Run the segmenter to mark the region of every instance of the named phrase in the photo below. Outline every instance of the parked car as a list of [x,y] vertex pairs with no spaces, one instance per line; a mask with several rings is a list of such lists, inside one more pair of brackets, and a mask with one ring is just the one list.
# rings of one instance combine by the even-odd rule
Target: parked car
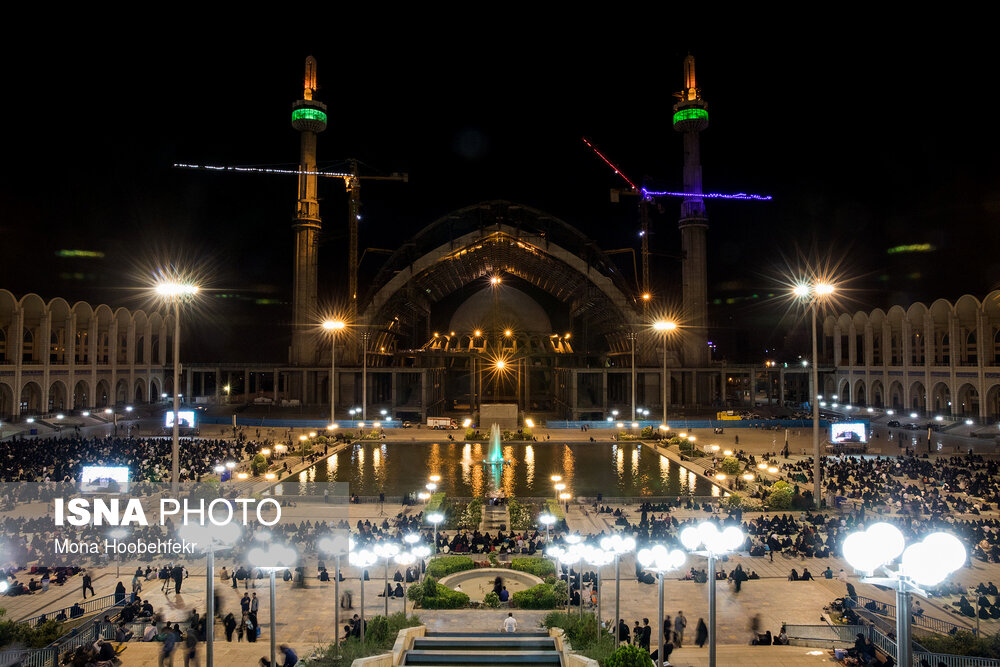
[[899,428],[901,423],[897,420],[889,420],[886,425],[887,427],[892,428]]

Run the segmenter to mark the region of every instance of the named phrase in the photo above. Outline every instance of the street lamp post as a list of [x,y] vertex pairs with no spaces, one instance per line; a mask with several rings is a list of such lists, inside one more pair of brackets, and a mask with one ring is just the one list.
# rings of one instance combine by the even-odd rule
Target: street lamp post
[[794,295],[802,299],[808,299],[811,315],[812,351],[812,390],[810,398],[813,408],[813,445],[814,499],[817,508],[821,508],[821,475],[822,471],[819,432],[818,375],[817,309],[820,300],[834,292],[835,288],[832,284],[825,282],[819,282],[813,285],[801,284],[796,286],[793,290]]
[[238,541],[241,533],[239,524],[230,522],[219,526],[195,524],[185,524],[181,526],[178,532],[183,539],[195,545],[195,548],[206,553],[206,622],[205,626],[206,666],[213,667],[214,659],[214,625],[215,621],[214,570],[214,558],[216,550],[228,550]]
[[380,558],[384,560],[384,580],[385,604],[384,615],[387,619],[389,615],[388,606],[389,595],[388,594],[388,567],[389,561],[399,554],[400,550],[398,546],[392,543],[377,543],[373,548],[374,553]]
[[277,654],[277,623],[275,619],[275,573],[279,570],[286,570],[295,566],[299,559],[299,555],[293,548],[280,544],[270,543],[266,549],[262,547],[254,547],[247,555],[247,559],[259,568],[270,574],[271,594],[270,598],[271,626],[271,667],[278,667]]
[[[335,536],[322,538],[317,545],[321,551],[333,555],[335,559],[334,598],[334,626],[337,632],[339,632],[339,606],[340,560],[341,556],[350,552],[352,540],[346,535],[333,535]],[[337,654],[339,657],[339,642],[337,642]]]
[[[407,568],[416,560],[416,555],[408,551],[403,551],[395,555],[394,560],[396,564],[401,565]],[[406,618],[406,592],[404,589],[404,594],[402,598],[403,602],[403,617]]]
[[341,320],[327,320],[322,323],[323,328],[331,332],[331,363],[330,386],[330,400],[331,404],[330,411],[330,424],[335,423],[336,387],[335,360],[336,334],[345,328],[345,323]]
[[349,555],[349,562],[354,565],[360,568],[361,572],[360,581],[361,579],[361,597],[360,639],[361,643],[365,644],[365,610],[364,581],[366,569],[376,562],[379,557],[374,553],[366,549],[362,549],[358,551],[351,551]]
[[437,535],[437,530],[438,524],[444,520],[444,515],[439,512],[433,512],[427,516],[427,521],[433,525],[434,529],[434,544],[432,550],[434,555],[436,555],[438,550]]
[[553,523],[555,523],[556,519],[552,514],[547,512],[539,516],[539,522],[545,526],[546,532],[546,544],[548,544],[550,540],[550,528]]
[[636,332],[630,331],[628,335],[631,342],[631,418],[634,422],[636,418],[636,390],[637,378],[635,354]]
[[665,321],[661,320],[654,323],[654,329],[663,333],[663,360],[662,391],[663,397],[662,420],[665,424],[667,420],[668,387],[667,380],[667,342],[669,333],[677,329],[677,323],[670,321]]
[[[592,547],[585,550],[585,558],[588,565],[596,568],[596,582],[594,583],[596,594],[596,616],[597,636],[599,642],[600,640],[601,626],[601,611],[600,613],[602,591],[601,584],[601,568],[609,563],[615,556],[614,552],[609,551],[601,547]],[[581,599],[581,615],[583,606]]]
[[[746,537],[742,530],[734,526],[729,526],[720,532],[714,523],[706,520],[696,527],[690,526],[681,531],[680,538],[683,545],[690,552],[707,557],[708,565],[707,579],[709,594],[709,667],[716,667],[716,587],[715,574],[716,558],[738,549],[745,541]],[[703,550],[698,550],[698,546],[704,546]]]
[[[658,582],[658,650],[657,667],[663,667],[664,659],[665,639],[663,629],[664,616],[663,607],[663,582],[665,572],[680,568],[684,564],[686,557],[683,551],[676,549],[668,551],[663,545],[657,544],[651,548],[643,549],[638,552],[637,559],[643,568],[656,573]],[[714,664],[714,648],[710,645],[710,664]],[[714,590],[714,581],[710,590]],[[714,594],[711,599],[714,603]],[[714,612],[714,605],[711,610]]]
[[634,539],[628,536],[624,537],[617,534],[601,539],[601,548],[607,551],[613,552],[615,565],[615,618],[614,625],[615,645],[617,649],[619,643],[618,626],[620,619],[620,559],[625,554],[634,551],[636,544]]
[[[854,568],[865,573],[862,582],[892,588],[896,595],[896,665],[912,665],[910,594],[915,593],[927,597],[924,587],[936,586],[951,573],[964,565],[967,558],[966,548],[953,534],[938,532],[928,535],[920,542],[905,548],[905,540],[900,530],[891,524],[881,522],[871,525],[867,530],[848,535],[843,544],[843,556]],[[874,577],[874,571],[883,568],[887,577]],[[888,567],[898,557],[900,561],[895,572]]]
[[198,292],[198,286],[188,283],[166,280],[156,283],[155,290],[156,294],[166,301],[174,306],[175,321],[173,347],[173,412],[174,416],[172,430],[172,492],[176,497],[179,487],[179,411],[180,403],[179,380],[180,363],[179,359],[180,345],[180,305],[182,300],[193,298]]

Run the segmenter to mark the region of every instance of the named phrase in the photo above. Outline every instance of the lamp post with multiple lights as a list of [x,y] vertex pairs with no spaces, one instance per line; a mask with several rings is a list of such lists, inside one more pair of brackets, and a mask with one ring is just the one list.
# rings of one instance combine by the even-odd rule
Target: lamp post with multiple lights
[[[686,557],[683,551],[675,549],[669,551],[662,545],[658,544],[652,547],[640,550],[637,555],[637,560],[642,567],[656,574],[658,583],[658,615],[660,627],[658,629],[658,648],[657,667],[664,667],[664,657],[665,639],[663,629],[664,614],[663,609],[663,579],[666,572],[680,568],[684,564]],[[710,664],[714,664],[714,644],[710,649]],[[714,591],[714,581],[712,581],[710,590]],[[714,593],[712,597],[714,603]]]
[[361,601],[360,640],[363,646],[365,639],[365,632],[364,585],[366,569],[372,565],[377,561],[378,557],[375,553],[366,549],[362,549],[358,551],[351,551],[349,555],[349,563],[361,569],[361,595],[360,597]]
[[[215,552],[232,548],[240,538],[241,530],[238,524],[233,521],[221,525],[183,524],[178,531],[180,536],[186,541],[193,544],[195,549],[206,552],[206,620],[205,627],[206,667],[213,667],[214,659],[214,633],[215,613],[214,578],[215,574],[214,563]],[[272,625],[272,638],[275,631]]]
[[813,433],[814,499],[817,508],[821,507],[822,496],[821,491],[821,459],[819,429],[818,376],[817,309],[821,302],[835,291],[835,285],[824,281],[820,281],[810,284],[803,283],[795,286],[792,293],[800,299],[808,303],[811,313],[812,345],[812,390],[810,398],[813,408]]
[[[866,574],[860,581],[893,589],[896,595],[896,665],[912,665],[910,593],[916,593],[927,598],[924,588],[938,585],[951,573],[962,567],[967,559],[966,548],[953,534],[936,532],[926,536],[922,541],[906,547],[903,533],[891,524],[880,522],[872,525],[866,530],[848,535],[843,543],[843,556],[854,568]],[[888,576],[875,577],[873,572],[882,567]],[[895,572],[888,567],[898,557],[900,561]]]
[[180,306],[182,301],[193,299],[200,289],[195,284],[181,282],[177,280],[162,280],[155,285],[155,293],[167,303],[173,305],[175,320],[173,347],[173,415],[172,438],[172,462],[171,469],[172,491],[175,496],[178,492],[179,486],[179,410],[180,404],[179,379],[180,363],[179,359],[180,345]]
[[677,325],[674,321],[659,320],[654,323],[654,329],[663,334],[663,362],[662,391],[663,397],[662,420],[665,424],[667,420],[668,387],[667,380],[667,342],[669,334],[677,329]]
[[622,556],[635,550],[636,544],[634,538],[628,536],[624,537],[616,534],[610,537],[606,537],[601,540],[601,548],[614,554],[615,572],[615,617],[614,624],[615,646],[618,647],[619,641],[619,635],[617,629],[618,624],[620,620],[620,560]]
[[746,541],[746,536],[741,529],[735,526],[728,526],[721,533],[712,521],[704,521],[696,527],[688,526],[681,531],[680,538],[683,545],[689,552],[707,557],[708,565],[707,579],[709,596],[709,623],[708,627],[709,653],[709,667],[716,667],[716,559],[738,549]]
[[[294,567],[298,560],[298,554],[294,549],[288,546],[271,543],[266,548],[258,547],[251,549],[247,555],[249,562],[255,565],[260,569],[269,573],[270,596],[269,595],[270,611],[270,667],[277,667],[276,652],[276,571]],[[212,618],[208,622],[214,622]]]
[[345,328],[346,324],[341,320],[327,320],[322,323],[323,328],[331,333],[331,362],[330,385],[330,424],[335,423],[336,387],[335,360],[336,334]]

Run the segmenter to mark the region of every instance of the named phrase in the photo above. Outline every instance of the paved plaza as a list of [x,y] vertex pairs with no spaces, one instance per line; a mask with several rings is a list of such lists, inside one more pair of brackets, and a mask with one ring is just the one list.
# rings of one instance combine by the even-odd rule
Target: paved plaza
[[[859,582],[842,558],[793,558],[780,553],[773,558],[734,556],[719,564],[728,572],[739,562],[747,572],[755,571],[761,578],[745,582],[739,594],[728,581],[717,583],[720,665],[736,659],[742,664],[803,665],[829,661],[828,655],[799,647],[749,647],[749,618],[759,614],[762,628],[776,634],[784,623],[799,625],[823,624],[828,620],[823,608],[847,592],[843,581],[822,579],[821,573],[829,566],[835,574],[843,567],[861,595],[892,604],[893,594]],[[297,647],[300,657],[310,656],[316,647],[328,645],[338,633],[334,623],[334,583],[320,582],[310,570],[304,587],[277,580],[277,641]],[[257,581],[256,589],[241,582],[235,591],[229,582],[217,582],[222,616],[231,611],[239,617],[239,600],[245,591],[258,592],[262,635],[257,643],[226,643],[221,624],[216,624],[216,665],[249,665],[268,652],[270,635],[267,579]],[[690,646],[698,619],[707,617],[708,585],[668,577],[664,586],[664,611],[674,617],[680,610],[689,619],[685,645],[671,656],[674,665],[707,665],[707,650]],[[183,623],[193,609],[205,612],[205,567],[192,567],[179,595],[163,593],[157,580],[146,581],[140,595],[169,621]],[[652,645],[657,645],[656,586],[635,582],[633,554],[622,559],[621,615],[631,627],[635,619],[650,618],[653,628]],[[52,613],[82,599],[78,575],[61,587],[53,585],[49,592],[2,599],[9,618],[17,619]],[[416,612],[431,631],[497,631],[507,610],[420,610]],[[380,524],[386,517],[418,513],[422,506],[366,503],[339,506],[337,512],[353,526],[360,520]],[[585,534],[617,532],[612,515],[595,513],[591,505],[571,501],[566,519],[571,530]],[[780,449],[784,432],[739,430],[739,449],[758,455]],[[1000,582],[1000,565],[977,562],[953,574],[950,579],[968,587],[987,581]],[[118,578],[114,566],[91,570],[97,595],[110,595],[120,579],[129,589],[134,567],[123,566]],[[365,584],[365,610],[367,618],[384,612],[382,568],[377,565],[370,569],[371,581]],[[340,590],[353,593],[353,608],[341,610],[341,627],[349,616],[360,611],[360,572],[342,560],[345,578]],[[614,615],[614,568],[608,565],[602,572],[601,617],[609,623]],[[130,642],[122,658],[125,665],[155,664],[157,646]],[[940,600],[922,601],[928,615],[972,627],[976,621],[952,614]],[[811,434],[806,429],[788,434],[792,461],[802,457],[796,452],[811,446]],[[550,436],[553,441],[582,442],[596,434],[540,429],[537,437]],[[388,440],[440,440],[440,433],[409,429],[388,434]],[[536,628],[547,612],[514,610],[520,629]],[[285,520],[303,521],[316,518],[310,506],[286,507]],[[819,579],[810,582],[788,581],[789,571],[806,567]],[[710,516],[700,509],[675,509],[670,513],[679,520]],[[720,435],[704,434],[704,439],[717,438],[718,444],[735,448],[735,432]],[[618,505],[634,523],[639,519],[637,505]],[[984,632],[1000,631],[1000,620],[983,620]],[[389,613],[403,610],[403,600],[389,599]],[[685,566],[703,568],[705,560],[693,555]],[[233,563],[220,555],[215,568],[232,568]],[[24,507],[23,513],[41,512],[41,507]],[[247,490],[254,490],[254,482],[246,482]],[[892,442],[880,438],[875,445]],[[744,521],[757,515],[745,513]],[[390,581],[396,568],[389,568]]]

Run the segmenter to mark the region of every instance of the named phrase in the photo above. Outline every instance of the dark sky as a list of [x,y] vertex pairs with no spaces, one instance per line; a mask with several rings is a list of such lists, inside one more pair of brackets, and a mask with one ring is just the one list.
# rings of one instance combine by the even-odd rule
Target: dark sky
[[[442,214],[486,199],[506,199],[538,207],[578,227],[605,248],[638,247],[636,207],[609,202],[608,189],[623,185],[579,140],[587,134],[634,179],[681,190],[681,142],[670,123],[673,93],[682,87],[681,61],[689,50],[697,56],[699,83],[710,106],[711,126],[701,137],[706,191],[772,194],[773,203],[709,203],[709,271],[713,318],[733,339],[753,328],[749,342],[721,352],[733,360],[783,344],[785,304],[767,300],[799,254],[842,263],[854,309],[971,293],[982,296],[1000,283],[1000,171],[993,89],[995,58],[966,35],[924,41],[879,33],[822,38],[751,35],[738,39],[688,37],[636,24],[609,27],[602,23],[572,38],[536,31],[476,29],[446,40],[424,34],[400,39],[378,32],[325,38],[207,45],[197,39],[122,43],[110,38],[8,51],[5,58],[4,175],[0,188],[0,288],[137,307],[142,302],[135,289],[152,263],[172,258],[199,264],[213,290],[196,324],[195,357],[281,360],[289,311],[295,180],[292,176],[230,175],[173,170],[172,162],[292,166],[298,160],[298,137],[288,123],[290,104],[300,97],[304,56],[317,57],[321,100],[329,105],[331,125],[319,140],[320,161],[325,167],[355,156],[369,173],[409,172],[410,183],[365,184],[361,247],[393,248]],[[321,298],[338,298],[344,281],[346,200],[339,180],[322,182]],[[663,255],[678,251],[677,200],[665,199],[654,218],[653,250]],[[678,262],[657,255],[653,261],[656,292],[674,294]],[[61,248],[104,252],[104,259],[58,258]],[[888,254],[889,247],[931,243],[933,252]],[[362,282],[375,274],[381,255],[364,259]],[[630,259],[621,269],[632,279]]]

